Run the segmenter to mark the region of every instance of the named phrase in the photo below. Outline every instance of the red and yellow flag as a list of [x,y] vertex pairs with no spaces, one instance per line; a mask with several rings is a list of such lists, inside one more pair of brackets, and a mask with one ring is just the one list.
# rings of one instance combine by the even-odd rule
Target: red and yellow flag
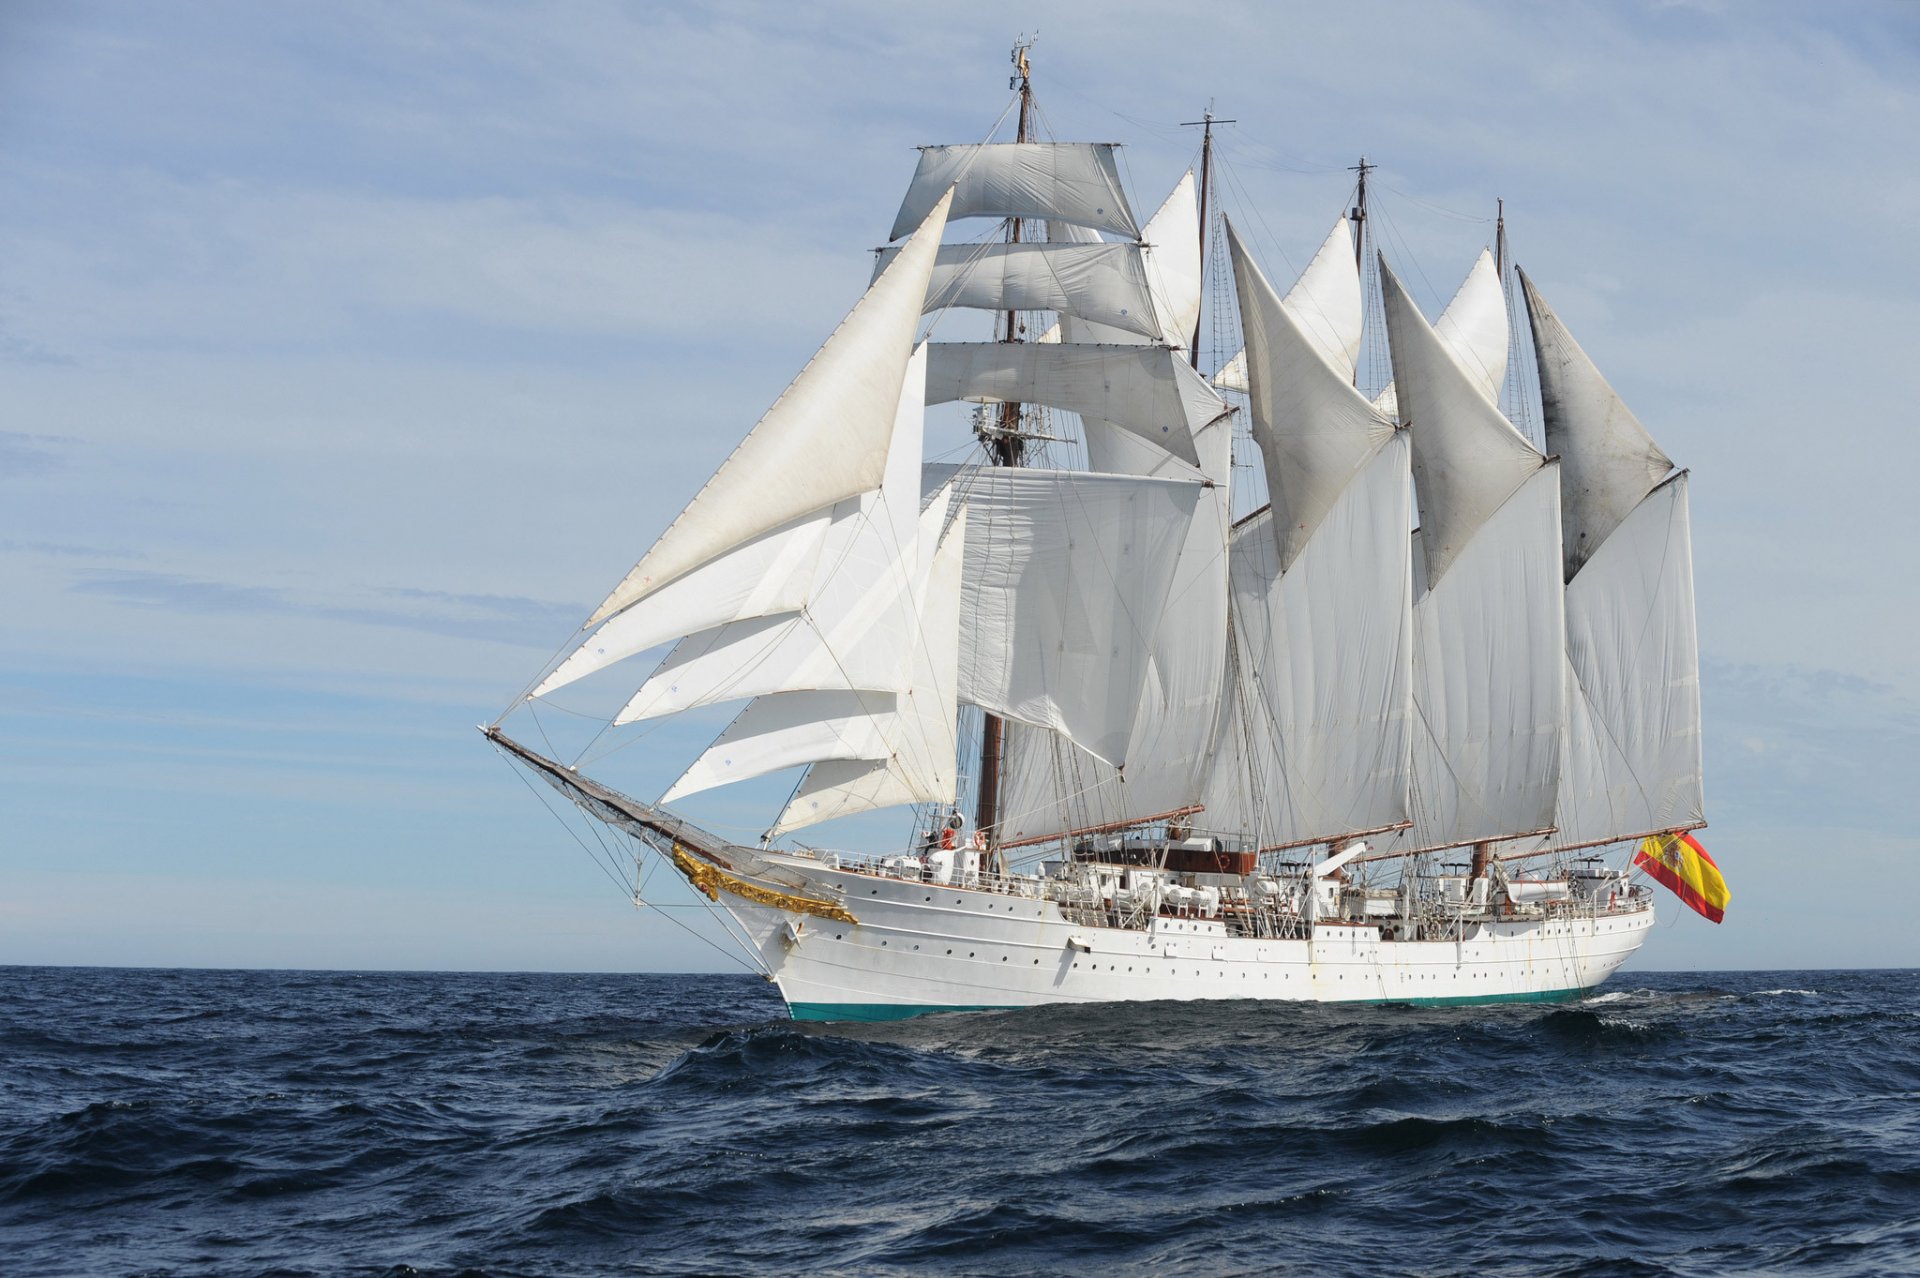
[[1690,908],[1714,923],[1722,922],[1730,891],[1717,865],[1706,851],[1689,833],[1652,835],[1643,840],[1633,862],[1672,891]]

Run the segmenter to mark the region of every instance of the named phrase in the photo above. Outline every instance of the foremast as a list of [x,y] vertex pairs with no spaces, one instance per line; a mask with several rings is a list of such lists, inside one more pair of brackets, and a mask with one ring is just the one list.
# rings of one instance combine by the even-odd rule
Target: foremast
[[[991,849],[999,848],[1000,791],[1007,722],[999,715],[988,711],[984,716],[975,809],[975,829]],[[995,432],[983,441],[997,466],[1021,467],[1025,460],[1025,436],[1021,428],[1022,403],[1010,400],[1000,404]],[[1029,54],[1034,41],[1023,39],[1014,45],[1011,56],[1015,71],[1013,82],[1018,94],[1016,143],[1031,143],[1033,103]],[[1017,311],[1011,308],[1004,312],[1004,329],[999,340],[1009,344],[1023,341]],[[1016,215],[1009,219],[1006,239],[1009,244],[1021,243],[1024,219]]]

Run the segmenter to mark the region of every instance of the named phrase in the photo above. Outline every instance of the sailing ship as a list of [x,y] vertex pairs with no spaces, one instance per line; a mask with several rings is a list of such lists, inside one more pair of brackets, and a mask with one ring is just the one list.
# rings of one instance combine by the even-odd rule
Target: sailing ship
[[[620,837],[635,867],[663,866],[687,880],[800,1019],[854,1019],[1112,1000],[1270,999],[1452,1003],[1573,998],[1601,983],[1639,948],[1656,916],[1648,879],[1702,881],[1700,716],[1686,471],[1675,468],[1503,249],[1482,254],[1438,321],[1429,322],[1385,258],[1369,254],[1366,179],[1288,292],[1272,284],[1229,216],[1207,213],[1215,153],[1210,111],[1198,165],[1144,223],[1123,190],[1113,144],[1037,140],[1027,47],[1015,48],[1013,141],[924,147],[868,289],[791,385],[487,735],[496,747]],[[598,779],[606,737],[565,761],[507,734],[509,715],[531,718],[595,681],[618,692],[608,732],[730,702],[744,707],[655,803]],[[674,810],[688,795],[800,768],[791,796],[751,843],[722,837]],[[1210,242],[1244,345],[1209,378],[1199,370]],[[890,808],[908,811],[890,852],[860,855],[813,843],[816,825]],[[928,406],[970,403],[973,454],[948,465],[924,459]],[[1514,347],[1536,372],[1544,447],[1500,408]],[[1358,365],[1371,328],[1390,356],[1391,383],[1369,395]],[[985,313],[991,340],[932,340],[932,331]],[[649,675],[628,675],[628,660],[671,644]]]

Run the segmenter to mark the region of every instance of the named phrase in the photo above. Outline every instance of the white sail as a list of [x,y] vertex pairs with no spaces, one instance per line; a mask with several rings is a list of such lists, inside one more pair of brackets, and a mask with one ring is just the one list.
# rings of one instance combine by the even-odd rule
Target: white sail
[[977,469],[956,480],[958,495],[969,507],[960,666],[960,698],[1009,719],[1055,730],[1109,764],[1122,765],[1145,681],[1152,639],[1163,613],[1174,571],[1203,488],[1199,482],[1039,470]]
[[[1145,266],[1161,334],[1166,342],[1182,350],[1190,343],[1198,319],[1202,293],[1199,229],[1193,174],[1188,171],[1142,230]],[[1059,322],[1036,340],[1043,343],[1130,344],[1144,340],[1132,331],[1063,313]],[[1053,244],[1100,244],[1097,232],[1058,221],[1047,224],[1047,238]]]
[[[1510,344],[1504,292],[1491,253],[1484,249],[1433,328],[1437,337],[1488,402],[1497,405],[1506,370]],[[1390,382],[1374,401],[1377,408],[1390,419],[1398,416],[1398,398],[1395,384]]]
[[656,543],[592,615],[591,625],[756,536],[879,486],[885,473],[888,445],[926,289],[950,204],[947,196],[933,199],[900,257],[873,284],[836,331]]
[[1565,478],[1563,501],[1565,576],[1570,581],[1593,552],[1674,466],[1613,390],[1526,277],[1520,273],[1537,353],[1548,451],[1561,456]]
[[[1050,311],[1077,316],[1156,342],[1162,335],[1148,281],[1146,255],[1141,246],[1130,243],[1055,244],[1043,243],[946,244],[940,248],[924,309],[928,311],[950,306],[995,311]],[[880,249],[875,272],[882,271],[901,248]]]
[[1362,467],[1396,431],[1352,386],[1349,375],[1334,364],[1260,272],[1229,223],[1228,236],[1248,347],[1253,433],[1263,455],[1282,572],[1299,555],[1321,520]]
[[1412,458],[1428,589],[1435,588],[1479,529],[1542,465],[1543,457],[1504,417],[1432,328],[1383,259],[1380,267],[1393,366],[1402,420],[1413,430]]
[[1113,143],[993,143],[921,147],[918,167],[888,238],[895,241],[916,228],[952,187],[952,207],[948,216],[955,220],[977,216],[1041,218],[1081,225],[1136,240],[1140,231],[1122,189],[1115,164]]
[[[1357,357],[1363,335],[1364,301],[1347,220],[1341,217],[1291,289],[1279,303],[1306,339],[1349,384],[1353,381]],[[1246,393],[1250,390],[1247,354],[1243,347],[1211,379],[1215,388]]]
[[896,410],[880,487],[858,499],[858,514],[829,524],[802,610],[738,621],[692,633],[678,644],[614,720],[622,724],[715,703],[786,691],[904,691],[913,618],[912,587],[919,554],[920,474],[924,420],[922,393],[927,346],[914,350],[896,397]]
[[1434,327],[1437,337],[1477,388],[1489,402],[1497,405],[1508,362],[1510,338],[1505,295],[1492,253],[1484,248]]
[[[919,597],[919,626],[911,685],[896,701],[894,716],[880,724],[880,735],[890,744],[889,754],[877,760],[826,759],[809,768],[771,832],[775,836],[822,821],[905,803],[953,803],[956,797],[956,729],[961,592],[968,515],[964,506],[957,512],[928,564]],[[929,510],[936,523],[922,525],[928,536],[947,506],[944,493]]]
[[891,751],[881,729],[881,720],[896,714],[896,694],[856,691],[787,691],[757,698],[746,707],[716,740],[661,797],[662,804],[717,786],[742,781],[798,765],[837,759],[882,761]]
[[[1144,688],[1126,752],[1128,766],[1123,774],[1052,731],[1009,723],[1002,776],[1000,834],[1005,840],[1052,833],[1066,827],[1138,819],[1199,803],[1211,761],[1217,709],[1224,685],[1227,633],[1227,545],[1230,516],[1231,421],[1224,418],[1203,429],[1196,441],[1203,475],[1215,485],[1201,493],[1150,645]],[[1178,478],[1190,474],[1181,463],[1133,435],[1088,418],[1083,422],[1091,466],[1102,472]]]
[[1409,442],[1403,432],[1388,438],[1345,487],[1298,555],[1283,567],[1265,514],[1243,526],[1233,554],[1234,631],[1249,716],[1241,731],[1267,763],[1255,797],[1261,809],[1252,824],[1262,843],[1295,844],[1392,826],[1408,820],[1412,654],[1411,509],[1408,490]]
[[1556,844],[1584,843],[1687,826],[1703,821],[1699,675],[1694,610],[1687,477],[1682,471],[1646,497],[1600,546],[1566,588],[1567,656],[1593,727],[1585,740],[1575,737],[1572,750],[1598,753],[1597,765],[1581,770],[1598,776],[1599,785],[1563,785]]
[[798,610],[806,603],[830,521],[857,518],[861,508],[856,498],[765,533],[664,586],[611,616],[533,690],[532,696],[542,697],[616,662],[685,635],[731,622]]
[[1555,464],[1542,465],[1488,520],[1414,608],[1414,827],[1402,837],[1405,848],[1450,846],[1544,830],[1553,824],[1566,696],[1564,646],[1565,612],[1558,577],[1559,478]]
[[959,400],[1037,404],[1094,417],[1132,431],[1193,465],[1198,464],[1192,436],[1202,427],[1228,411],[1224,402],[1197,376],[1178,353],[1162,346],[1133,346],[990,342],[931,344],[927,383],[928,404]]

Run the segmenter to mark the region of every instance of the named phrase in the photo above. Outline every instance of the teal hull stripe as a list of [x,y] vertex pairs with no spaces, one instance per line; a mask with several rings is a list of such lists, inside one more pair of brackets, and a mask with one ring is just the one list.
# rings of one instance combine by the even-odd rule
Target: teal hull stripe
[[[851,1003],[790,1003],[791,1019],[798,1021],[876,1022],[905,1019],[920,1015],[965,1012],[1024,1010],[1018,1005],[942,1005]],[[1371,1005],[1394,1004],[1434,1007],[1466,1006],[1506,1003],[1549,1003],[1570,1001],[1585,996],[1591,986],[1556,990],[1511,992],[1499,994],[1344,1000],[1330,1001],[1324,1005]],[[1059,1006],[1088,1004],[1038,1004],[1028,1006]],[[1273,1000],[1305,1003],[1319,1000]]]

